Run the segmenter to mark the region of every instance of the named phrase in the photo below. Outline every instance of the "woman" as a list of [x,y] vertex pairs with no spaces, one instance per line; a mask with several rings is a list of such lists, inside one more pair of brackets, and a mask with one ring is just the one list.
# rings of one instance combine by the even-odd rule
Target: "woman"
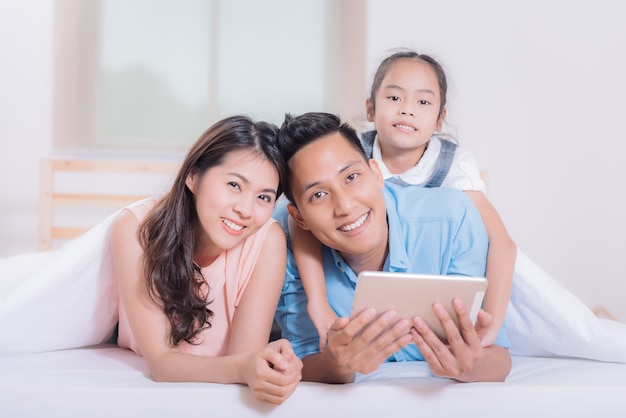
[[293,393],[301,377],[302,362],[294,355],[288,340],[267,342],[285,274],[286,246],[283,230],[271,217],[275,202],[281,192],[284,164],[276,143],[277,127],[264,122],[253,122],[248,117],[234,116],[218,122],[203,133],[189,152],[170,191],[162,199],[139,202],[122,211],[111,230],[112,253],[120,298],[120,319],[118,345],[131,349],[145,358],[153,378],[158,381],[189,381],[248,384],[258,400],[280,404]]

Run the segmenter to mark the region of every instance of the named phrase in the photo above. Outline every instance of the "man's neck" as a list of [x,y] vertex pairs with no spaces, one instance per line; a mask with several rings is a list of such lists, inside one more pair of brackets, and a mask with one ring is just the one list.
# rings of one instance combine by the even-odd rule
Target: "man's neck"
[[385,245],[380,247],[369,253],[361,254],[356,254],[340,253],[343,258],[357,276],[361,271],[382,271],[389,251],[389,244],[388,235],[385,241]]

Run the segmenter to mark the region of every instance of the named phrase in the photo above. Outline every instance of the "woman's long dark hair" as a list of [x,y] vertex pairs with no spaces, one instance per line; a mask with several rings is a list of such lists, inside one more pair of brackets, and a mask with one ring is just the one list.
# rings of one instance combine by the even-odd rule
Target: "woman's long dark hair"
[[284,163],[277,144],[277,126],[266,122],[255,122],[245,116],[233,116],[217,122],[203,133],[189,151],[171,189],[149,214],[139,231],[141,242],[144,248],[144,273],[147,280],[148,291],[153,300],[162,306],[171,326],[170,343],[176,347],[182,340],[195,345],[199,333],[210,326],[214,313],[209,309],[210,293],[206,291],[206,284],[199,267],[193,260],[199,224],[193,193],[186,187],[186,179],[192,173],[201,176],[210,168],[220,165],[231,151],[252,150],[275,167],[279,177],[278,196],[282,191],[285,175]]

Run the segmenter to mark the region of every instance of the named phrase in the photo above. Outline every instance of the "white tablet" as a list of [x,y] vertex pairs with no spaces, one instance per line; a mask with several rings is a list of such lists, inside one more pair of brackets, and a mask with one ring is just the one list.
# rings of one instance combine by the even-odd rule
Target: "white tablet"
[[470,319],[475,323],[487,286],[487,279],[482,277],[430,275],[407,273],[364,271],[359,274],[353,303],[351,316],[355,316],[366,308],[375,308],[378,313],[391,309],[396,310],[400,316],[410,319],[415,316],[421,316],[432,330],[444,341],[446,340],[444,332],[438,319],[432,310],[433,303],[437,302],[445,306],[458,328],[458,322],[452,306],[452,299],[457,298],[462,299],[470,314]]

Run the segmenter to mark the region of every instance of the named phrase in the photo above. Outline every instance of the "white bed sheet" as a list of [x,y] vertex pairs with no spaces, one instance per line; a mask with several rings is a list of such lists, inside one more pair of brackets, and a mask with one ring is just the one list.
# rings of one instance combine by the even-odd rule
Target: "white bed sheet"
[[302,382],[293,395],[282,405],[274,406],[257,402],[246,386],[199,383],[160,383],[150,380],[145,360],[126,350],[113,345],[52,352],[0,356],[0,414],[5,417],[156,417],[186,416],[219,417],[352,417],[428,416],[473,417],[626,417],[626,364],[580,359],[514,356],[512,372],[505,383],[479,383],[463,384],[432,376],[423,362],[386,364],[373,375],[365,376],[356,384],[336,385]]

